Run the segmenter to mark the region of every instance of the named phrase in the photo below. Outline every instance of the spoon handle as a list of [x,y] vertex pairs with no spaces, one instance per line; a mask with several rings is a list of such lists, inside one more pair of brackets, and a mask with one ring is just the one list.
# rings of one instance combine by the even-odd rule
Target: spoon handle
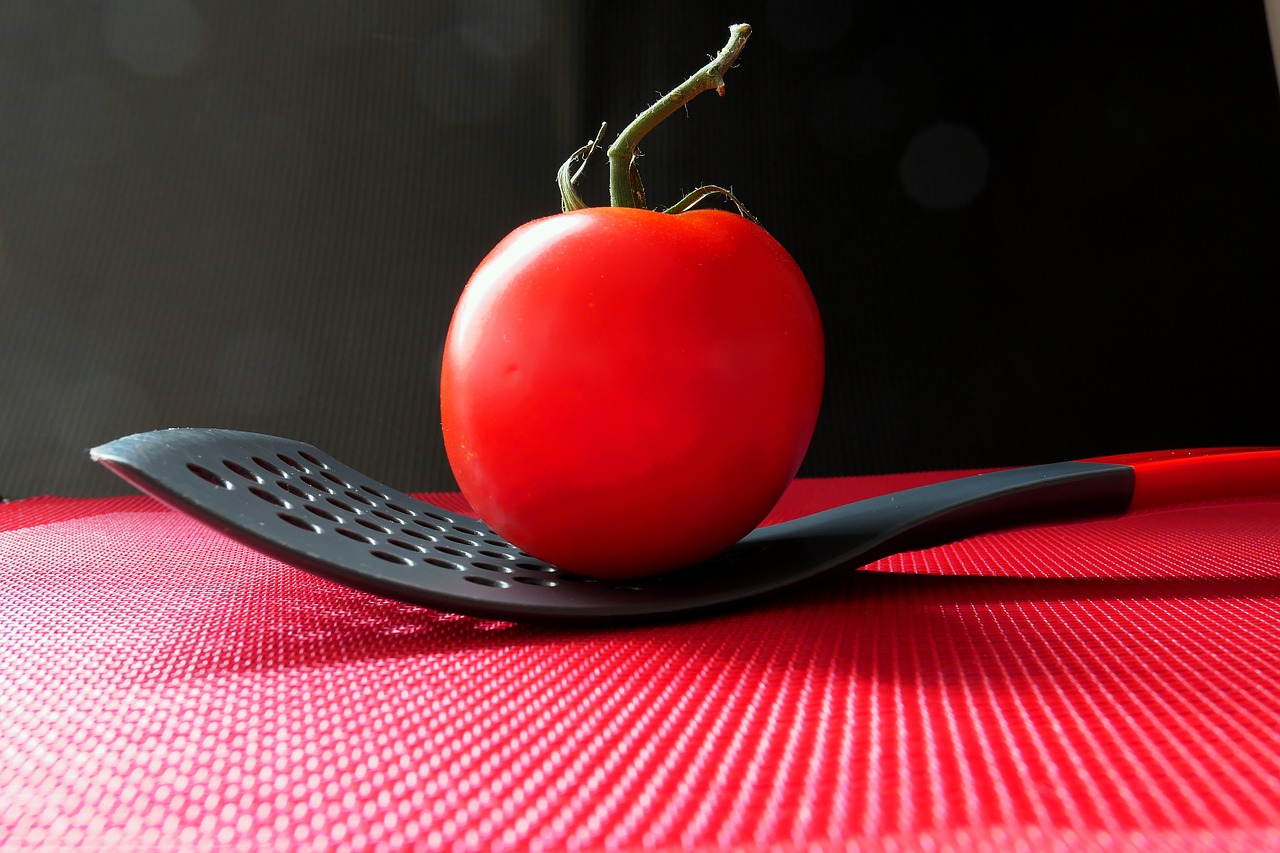
[[1027,526],[1119,517],[1134,512],[1220,499],[1280,498],[1280,448],[1217,448],[1149,452],[1000,470],[925,485],[845,505],[759,530],[749,538],[800,538],[854,541],[857,554],[863,560],[903,551],[930,547],[981,534]]

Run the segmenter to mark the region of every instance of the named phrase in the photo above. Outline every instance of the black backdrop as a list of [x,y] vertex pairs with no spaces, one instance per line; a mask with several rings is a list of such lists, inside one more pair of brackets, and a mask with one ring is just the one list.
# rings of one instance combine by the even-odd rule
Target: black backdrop
[[[1272,411],[1280,224],[1280,101],[1261,2],[1102,2],[954,0],[588,3],[583,0],[277,0],[258,4],[203,0],[0,0],[0,497],[129,491],[86,459],[87,447],[132,431],[179,425],[226,426],[300,437],[405,490],[452,487],[439,436],[436,369],[450,310],[473,265],[513,226],[557,210],[554,169],[606,119],[616,129],[717,51],[734,21],[756,28],[724,98],[704,95],[645,140],[643,174],[655,205],[704,182],[730,185],[806,270],[825,317],[829,351],[827,399],[803,475],[826,475],[1017,464],[1161,447],[1280,442]],[[605,203],[603,164],[583,184],[589,202]]]

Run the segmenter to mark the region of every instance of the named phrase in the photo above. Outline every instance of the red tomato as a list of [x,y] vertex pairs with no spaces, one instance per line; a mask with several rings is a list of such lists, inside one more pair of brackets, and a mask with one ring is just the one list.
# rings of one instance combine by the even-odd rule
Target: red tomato
[[818,311],[804,275],[786,251],[762,228],[743,216],[720,210],[697,210],[676,215],[633,208],[597,207],[551,216],[525,224],[506,237],[479,265],[458,302],[445,344],[442,378],[442,426],[448,457],[459,486],[480,517],[518,547],[565,570],[602,578],[636,577],[684,566],[719,553],[759,524],[795,476],[816,425],[824,377],[823,333]]

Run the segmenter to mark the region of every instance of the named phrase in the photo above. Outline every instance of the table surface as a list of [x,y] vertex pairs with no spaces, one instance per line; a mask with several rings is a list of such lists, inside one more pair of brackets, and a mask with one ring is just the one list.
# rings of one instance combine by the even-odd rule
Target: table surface
[[[589,630],[526,626],[455,616],[377,599],[281,565],[141,496],[99,499],[33,498],[0,507],[0,846],[262,849],[416,847],[455,849],[821,849],[1213,847],[1280,848],[1280,501],[1218,501],[1115,519],[1001,532],[842,570],[751,608],[693,621]],[[774,521],[860,497],[950,476],[954,473],[796,481],[774,514]],[[461,510],[457,495],[426,497]]]

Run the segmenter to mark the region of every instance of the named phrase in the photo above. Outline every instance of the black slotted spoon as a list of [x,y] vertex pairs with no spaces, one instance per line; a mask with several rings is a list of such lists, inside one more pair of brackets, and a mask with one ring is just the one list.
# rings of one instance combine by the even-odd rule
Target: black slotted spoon
[[1218,497],[1280,495],[1280,448],[1243,448],[1174,451],[1018,468],[954,479],[855,502],[787,522],[758,528],[721,556],[699,565],[651,577],[624,581],[597,580],[562,571],[517,549],[478,519],[417,500],[351,468],[309,444],[268,435],[219,429],[169,429],[130,435],[90,450],[90,456],[142,491],[261,552],[312,573],[372,594],[445,611],[507,621],[574,623],[642,621],[696,614],[744,603],[841,566],[863,565],[885,556],[1021,525],[1118,516],[1130,511]]

